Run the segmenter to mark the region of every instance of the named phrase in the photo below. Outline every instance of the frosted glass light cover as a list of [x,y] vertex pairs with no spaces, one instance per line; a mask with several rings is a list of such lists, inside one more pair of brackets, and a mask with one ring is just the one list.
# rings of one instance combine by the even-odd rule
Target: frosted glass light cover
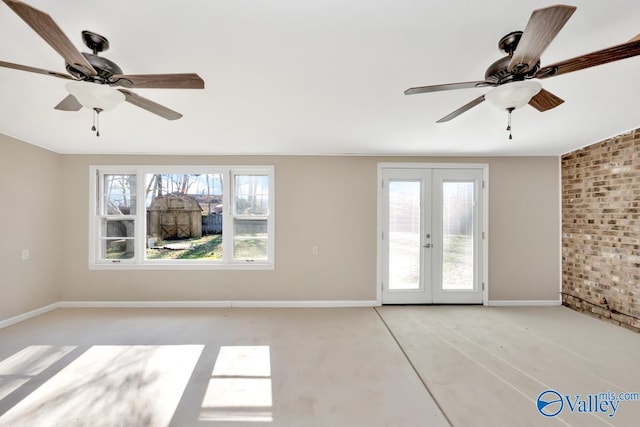
[[108,111],[113,109],[121,102],[125,100],[125,95],[119,91],[111,87],[101,84],[75,81],[64,84],[67,91],[76,98],[78,102],[88,109],[100,108],[104,111]]
[[499,108],[504,110],[510,108],[519,108],[527,104],[533,96],[540,92],[542,86],[540,82],[536,80],[526,80],[524,81],[518,81],[501,85],[494,88],[485,94],[485,98],[490,102]]

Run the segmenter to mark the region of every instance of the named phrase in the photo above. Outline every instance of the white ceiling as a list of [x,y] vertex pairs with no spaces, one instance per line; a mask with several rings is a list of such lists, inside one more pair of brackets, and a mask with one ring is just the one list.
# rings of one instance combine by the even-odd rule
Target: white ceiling
[[[506,139],[507,114],[486,102],[445,124],[435,121],[487,91],[481,88],[408,96],[402,94],[408,87],[484,79],[485,68],[505,54],[497,49],[498,39],[512,31],[524,29],[532,10],[556,3],[543,1],[395,0],[192,0],[188,1],[148,0],[27,0],[29,4],[50,14],[79,49],[87,52],[79,33],[86,29],[108,37],[111,47],[103,55],[117,63],[128,74],[196,72],[205,80],[205,90],[139,89],[134,92],[184,114],[181,120],[168,121],[126,103],[101,116],[101,138],[91,133],[91,111],[63,112],[52,108],[67,95],[63,79],[0,68],[0,133],[62,153],[247,154],[349,154],[484,155],[557,155],[639,127],[640,57],[543,80],[543,86],[566,101],[558,108],[542,113],[528,106],[513,113],[513,140]],[[578,9],[541,58],[544,65],[624,42],[640,33],[640,2],[624,0],[584,0],[570,2]],[[5,4],[0,2],[0,60],[64,72],[64,61]]]

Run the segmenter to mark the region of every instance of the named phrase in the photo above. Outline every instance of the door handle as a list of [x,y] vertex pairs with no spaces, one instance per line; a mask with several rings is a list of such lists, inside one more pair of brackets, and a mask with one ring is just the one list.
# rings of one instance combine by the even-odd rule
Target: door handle
[[425,248],[431,248],[432,246],[432,244],[430,243],[428,243],[422,246]]

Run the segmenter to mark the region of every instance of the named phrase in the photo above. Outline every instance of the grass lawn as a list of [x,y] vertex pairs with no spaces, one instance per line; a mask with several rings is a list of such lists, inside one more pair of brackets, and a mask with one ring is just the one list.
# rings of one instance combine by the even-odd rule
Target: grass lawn
[[195,238],[179,240],[170,240],[164,241],[155,248],[146,248],[146,259],[197,259],[218,260],[222,259],[222,234],[216,234],[214,235],[207,235],[200,238]]

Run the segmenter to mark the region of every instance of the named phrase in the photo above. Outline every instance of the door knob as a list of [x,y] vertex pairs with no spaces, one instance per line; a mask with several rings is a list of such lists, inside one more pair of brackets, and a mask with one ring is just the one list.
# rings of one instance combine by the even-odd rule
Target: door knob
[[433,246],[429,243],[426,244],[422,246],[425,248],[430,248]]

